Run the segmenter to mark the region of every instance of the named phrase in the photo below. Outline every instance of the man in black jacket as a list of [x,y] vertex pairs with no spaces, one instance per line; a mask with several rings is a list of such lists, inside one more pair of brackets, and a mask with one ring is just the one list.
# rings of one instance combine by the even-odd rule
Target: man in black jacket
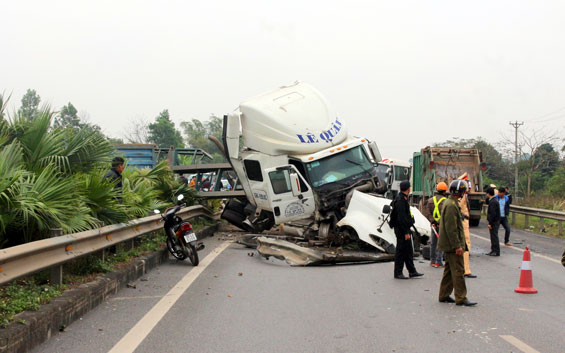
[[499,203],[497,199],[494,194],[495,192],[494,188],[490,188],[486,191],[488,200],[487,219],[491,242],[491,252],[487,253],[487,255],[492,256],[500,256],[500,247],[498,235],[498,232],[500,224],[500,208]]
[[122,186],[122,175],[121,175],[124,169],[124,165],[125,161],[122,157],[114,157],[112,161],[112,168],[108,171],[104,177],[104,178],[109,180],[115,184],[114,188],[120,190],[121,192]]
[[408,201],[408,196],[410,192],[410,181],[404,181],[400,183],[400,191],[393,203],[393,209],[391,215],[391,223],[394,229],[397,241],[395,257],[394,278],[399,279],[409,279],[403,273],[403,267],[406,265],[410,278],[422,276],[423,274],[417,272],[413,260],[413,244],[411,227],[414,225],[414,220],[411,214],[410,207]]

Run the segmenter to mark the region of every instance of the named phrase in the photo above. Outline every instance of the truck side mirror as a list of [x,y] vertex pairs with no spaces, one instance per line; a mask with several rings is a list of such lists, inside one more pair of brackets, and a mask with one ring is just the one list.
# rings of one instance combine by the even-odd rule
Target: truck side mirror
[[294,173],[290,173],[290,180],[293,196],[297,197],[301,194],[299,178],[298,174]]
[[387,214],[389,214],[391,211],[391,206],[389,205],[384,205],[383,208],[382,213]]

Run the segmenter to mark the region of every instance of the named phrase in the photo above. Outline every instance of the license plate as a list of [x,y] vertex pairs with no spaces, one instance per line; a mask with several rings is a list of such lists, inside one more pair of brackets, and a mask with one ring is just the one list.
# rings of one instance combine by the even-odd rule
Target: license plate
[[189,243],[197,240],[195,233],[189,233],[184,235],[184,238],[187,243]]

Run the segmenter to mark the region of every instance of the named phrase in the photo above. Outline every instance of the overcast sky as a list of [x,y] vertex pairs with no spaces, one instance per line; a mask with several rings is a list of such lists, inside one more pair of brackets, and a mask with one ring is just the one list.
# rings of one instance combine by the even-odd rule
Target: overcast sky
[[480,136],[491,142],[499,141],[502,133],[511,134],[510,120],[526,120],[525,128],[561,129],[565,124],[565,3],[561,1],[290,1],[279,2],[267,1],[17,1],[3,2],[0,13],[1,45],[0,92],[12,93],[11,110],[18,107],[27,88],[36,89],[43,101],[58,109],[70,101],[110,136],[122,137],[131,120],[139,117],[151,120],[166,107],[175,122],[229,113],[247,98],[297,80],[308,82],[321,91],[348,125],[350,133],[377,141],[384,157],[409,159],[413,151],[452,137],[470,138]]

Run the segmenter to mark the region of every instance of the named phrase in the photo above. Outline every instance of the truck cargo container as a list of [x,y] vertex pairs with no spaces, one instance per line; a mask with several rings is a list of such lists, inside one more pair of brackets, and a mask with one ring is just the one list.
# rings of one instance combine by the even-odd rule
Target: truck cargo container
[[448,184],[466,173],[470,184],[470,192],[468,196],[470,212],[470,218],[469,222],[471,226],[478,226],[481,218],[481,211],[486,195],[483,191],[483,186],[482,173],[485,169],[485,164],[482,160],[482,155],[477,149],[461,148],[429,147],[423,149],[419,152],[414,152],[413,156],[412,191],[412,202],[422,210],[428,199],[434,195],[436,184],[443,181]]

